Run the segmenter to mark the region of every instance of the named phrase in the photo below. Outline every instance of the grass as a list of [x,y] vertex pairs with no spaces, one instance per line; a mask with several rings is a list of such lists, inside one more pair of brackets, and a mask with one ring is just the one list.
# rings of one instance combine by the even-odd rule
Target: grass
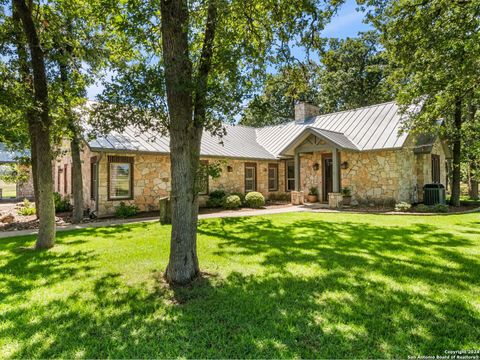
[[270,216],[203,220],[199,228],[198,250],[202,270],[209,274],[187,287],[168,288],[159,278],[168,260],[169,227],[145,223],[58,233],[58,245],[48,251],[36,252],[28,249],[34,239],[30,237],[0,239],[0,358],[170,358],[177,357],[200,358],[405,358],[409,355],[444,355],[445,350],[479,349],[480,336],[480,214],[418,217],[407,215],[397,216],[338,214],[291,213]]

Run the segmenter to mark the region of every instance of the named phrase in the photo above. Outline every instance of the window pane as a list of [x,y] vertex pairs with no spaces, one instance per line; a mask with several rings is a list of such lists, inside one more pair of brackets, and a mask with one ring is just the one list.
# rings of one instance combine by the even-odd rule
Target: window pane
[[110,163],[110,198],[127,198],[131,196],[130,180],[131,178],[130,171],[131,173],[130,163]]
[[275,191],[278,190],[278,183],[277,168],[272,166],[268,170],[268,178],[269,190]]
[[246,192],[251,191],[255,191],[255,167],[245,167],[245,190]]
[[288,162],[287,165],[287,178],[294,178],[295,174],[294,176],[294,163],[292,162]]

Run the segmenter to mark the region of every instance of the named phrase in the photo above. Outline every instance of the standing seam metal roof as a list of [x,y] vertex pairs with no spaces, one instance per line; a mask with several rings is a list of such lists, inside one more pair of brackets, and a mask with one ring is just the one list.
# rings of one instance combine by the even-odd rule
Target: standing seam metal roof
[[[408,134],[400,131],[404,118],[395,102],[386,103],[313,117],[300,124],[293,121],[285,124],[260,128],[255,128],[238,125],[232,125],[224,124],[227,134],[220,139],[207,132],[203,133],[201,148],[201,155],[208,156],[261,159],[276,159],[280,156],[280,152],[296,139],[301,132],[309,128],[344,148],[364,151],[401,148],[405,142]],[[152,132],[141,132],[133,126],[129,126],[122,133],[116,132],[89,141],[89,146],[94,150],[117,150],[162,153],[169,153],[169,138]]]

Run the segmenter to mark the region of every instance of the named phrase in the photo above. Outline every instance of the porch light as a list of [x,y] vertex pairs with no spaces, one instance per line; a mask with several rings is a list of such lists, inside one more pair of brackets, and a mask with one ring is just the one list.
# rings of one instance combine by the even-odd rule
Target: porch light
[[316,171],[320,170],[319,169],[319,164],[317,163],[316,162],[313,166],[313,170]]
[[348,167],[348,163],[349,162],[345,161],[341,163],[341,169],[347,169]]

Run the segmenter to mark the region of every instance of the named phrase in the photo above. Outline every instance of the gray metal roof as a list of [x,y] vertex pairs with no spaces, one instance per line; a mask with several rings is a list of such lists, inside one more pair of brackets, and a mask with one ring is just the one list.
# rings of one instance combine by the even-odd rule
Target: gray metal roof
[[[300,134],[308,128],[327,140],[336,144],[341,148],[362,151],[402,148],[408,134],[404,132],[400,132],[405,115],[400,114],[398,106],[394,101],[381,104],[345,111],[317,116],[299,124],[294,121],[285,124],[260,128],[254,128],[237,125],[225,125],[227,134],[222,138],[214,137],[207,132],[203,133],[201,148],[201,155],[206,156],[265,159],[276,159],[287,146],[297,139]],[[163,153],[169,153],[169,138],[150,132],[141,132],[131,126],[121,133],[113,132],[106,136],[89,141],[89,146],[94,150],[118,150]],[[409,111],[417,111],[414,107]]]
[[[208,132],[203,132],[201,147],[201,155],[206,156],[212,156],[259,159],[276,159],[276,157],[259,144],[256,139],[256,129],[254,128],[236,125],[225,125],[227,134],[221,138],[213,136]],[[114,150],[133,151],[163,153],[169,153],[169,137],[156,134],[153,132],[141,132],[132,126],[128,126],[122,133],[117,132],[113,132],[104,137],[98,137],[87,142],[92,150]]]
[[16,163],[18,158],[21,157],[28,156],[29,154],[28,152],[14,151],[7,149],[7,147],[2,143],[0,143],[0,163]]
[[[408,132],[400,132],[404,120],[406,115],[400,114],[398,106],[395,102],[389,102],[381,104],[350,110],[313,117],[302,124],[298,124],[294,121],[281,125],[264,127],[257,130],[257,139],[266,149],[277,156],[285,148],[287,144],[291,142],[307,127],[340,133],[360,151],[390,149],[396,149],[402,147],[408,135]],[[415,107],[408,110],[415,111]]]

